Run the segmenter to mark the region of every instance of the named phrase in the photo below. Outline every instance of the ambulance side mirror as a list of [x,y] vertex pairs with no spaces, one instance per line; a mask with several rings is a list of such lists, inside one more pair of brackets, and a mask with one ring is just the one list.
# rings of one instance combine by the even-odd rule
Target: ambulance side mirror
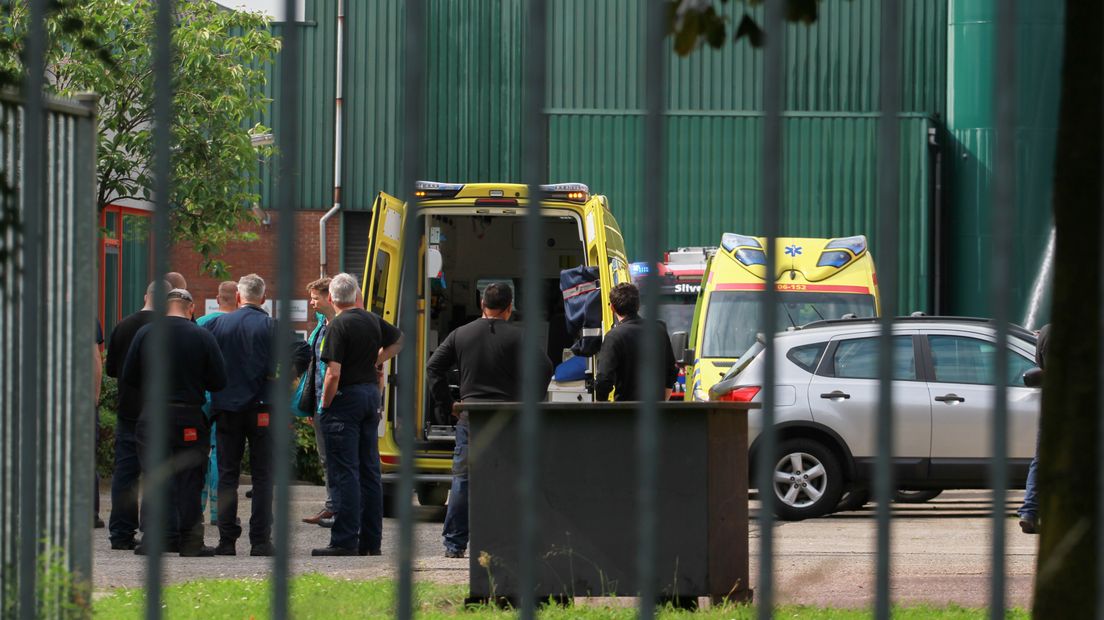
[[676,362],[680,365],[686,365],[692,363],[694,356],[694,351],[687,348],[689,343],[688,334],[682,331],[674,332],[671,336],[672,349],[676,358]]

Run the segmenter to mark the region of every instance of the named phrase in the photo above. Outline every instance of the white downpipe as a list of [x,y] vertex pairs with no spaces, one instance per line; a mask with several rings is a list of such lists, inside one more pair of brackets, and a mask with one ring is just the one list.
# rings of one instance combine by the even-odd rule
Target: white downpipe
[[334,166],[334,191],[333,206],[319,219],[320,276],[325,278],[327,269],[327,235],[326,228],[328,220],[334,216],[342,208],[342,180],[343,90],[344,12],[344,0],[337,0],[336,72],[335,89]]
[[1033,284],[1029,300],[1027,313],[1024,320],[1024,326],[1028,329],[1035,329],[1046,293],[1049,287],[1053,271],[1056,237],[1056,229],[1052,227],[1038,273]]

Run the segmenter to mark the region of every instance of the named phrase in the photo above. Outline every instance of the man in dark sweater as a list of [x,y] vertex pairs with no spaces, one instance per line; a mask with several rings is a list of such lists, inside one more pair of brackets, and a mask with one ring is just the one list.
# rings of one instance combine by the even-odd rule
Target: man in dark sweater
[[[140,390],[120,381],[117,387],[118,396],[114,448],[114,467],[111,486],[111,509],[108,526],[111,548],[118,550],[133,550],[136,544],[135,537],[140,525],[139,514],[140,467],[136,433],[136,426],[143,405]],[[153,298],[156,282],[151,282],[147,288],[142,309],[119,322],[113,330],[108,342],[104,370],[108,376],[119,379],[131,345],[138,331],[153,319]],[[172,288],[167,282],[162,282],[163,291],[167,292]]]
[[[210,443],[210,423],[203,411],[206,391],[218,391],[226,385],[225,365],[217,344],[210,333],[190,321],[195,308],[190,292],[174,288],[167,296],[166,351],[155,351],[150,344],[153,325],[145,325],[136,334],[124,365],[121,382],[139,391],[148,390],[149,373],[146,369],[156,364],[168,364],[167,420],[169,444],[168,461],[172,474],[169,491],[166,549],[187,557],[208,557],[214,555],[214,549],[204,545],[200,495],[204,486]],[[138,444],[144,470],[148,472],[163,464],[146,462],[145,447],[151,439],[148,434],[150,419],[148,410],[139,419],[137,426]],[[145,551],[144,545],[139,545],[135,552],[141,554]]]
[[271,542],[272,508],[271,448],[269,402],[275,375],[275,353],[273,345],[276,323],[262,307],[265,300],[265,281],[255,273],[239,278],[237,289],[238,310],[211,319],[204,327],[212,333],[227,364],[228,381],[224,390],[211,392],[211,406],[216,424],[217,461],[219,469],[217,518],[220,539],[216,552],[220,555],[236,555],[236,542],[243,532],[237,520],[239,482],[245,447],[248,441],[253,486],[251,518],[249,524],[250,556],[271,556],[275,552]]
[[327,478],[330,484],[336,509],[329,546],[312,550],[313,556],[381,555],[383,499],[378,439],[381,406],[379,366],[396,355],[402,348],[402,333],[380,317],[356,305],[358,287],[354,277],[343,273],[334,277],[329,284],[328,297],[337,315],[329,324],[319,357],[326,365],[322,392],[320,421],[325,439]]
[[[496,283],[486,287],[481,303],[482,317],[451,332],[435,351],[427,365],[428,380],[435,402],[450,409],[452,404],[447,377],[447,372],[455,366],[460,371],[460,400],[471,402],[512,402],[522,400],[522,329],[517,324],[509,323],[513,308],[511,287]],[[453,460],[453,476],[443,533],[446,557],[463,558],[468,542],[468,485],[467,456],[469,425],[466,413],[462,413],[456,426],[456,444]],[[546,355],[540,355],[539,385],[546,386],[552,374],[552,364]]]
[[668,400],[679,371],[664,324],[657,321],[653,327],[657,332],[656,337],[661,340],[662,367],[664,372],[662,385],[638,386],[638,365],[648,324],[639,316],[640,298],[638,288],[630,283],[621,283],[610,291],[610,304],[617,321],[616,326],[608,333],[603,341],[597,360],[596,397],[598,401],[607,401],[612,390],[617,401],[633,401],[649,398]]

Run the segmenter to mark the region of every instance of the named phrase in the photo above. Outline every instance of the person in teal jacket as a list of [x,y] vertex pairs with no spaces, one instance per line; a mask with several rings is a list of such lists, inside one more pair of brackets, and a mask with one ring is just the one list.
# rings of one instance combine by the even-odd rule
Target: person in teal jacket
[[326,485],[326,501],[321,510],[313,516],[303,518],[302,522],[327,527],[332,527],[335,508],[326,468],[324,439],[321,429],[320,419],[321,413],[321,396],[326,364],[321,359],[320,354],[328,322],[335,316],[335,310],[328,300],[330,278],[326,277],[309,283],[307,288],[318,324],[307,339],[311,349],[311,361],[297,391],[294,405],[298,414],[307,417],[312,417],[317,449],[322,467],[324,481]]
[[[206,510],[209,504],[209,521],[211,525],[217,525],[217,496],[218,474],[216,442],[214,424],[212,424],[210,442],[211,446],[205,486],[201,494],[201,510]],[[196,325],[203,326],[216,317],[231,312],[237,309],[236,299],[237,285],[236,281],[225,281],[220,283],[217,296],[218,310],[206,314],[196,319]],[[210,418],[212,414],[211,407],[211,395],[208,391],[203,409],[204,414]]]

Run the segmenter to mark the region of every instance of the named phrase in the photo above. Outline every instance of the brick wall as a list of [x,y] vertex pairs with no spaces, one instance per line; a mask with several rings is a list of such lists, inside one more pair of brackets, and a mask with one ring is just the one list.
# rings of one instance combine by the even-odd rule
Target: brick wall
[[[230,271],[230,280],[255,272],[266,280],[267,298],[275,300],[279,292],[277,280],[277,256],[278,214],[270,212],[271,224],[267,226],[258,224],[245,227],[246,231],[257,233],[258,238],[251,242],[235,242],[228,244],[224,251],[215,257],[226,262]],[[291,299],[310,299],[305,289],[306,284],[319,277],[319,220],[325,211],[296,211],[295,275]],[[216,298],[218,286],[221,280],[200,274],[202,260],[189,243],[178,243],[170,250],[170,270],[181,272],[187,280],[189,289],[195,299],[197,316],[203,314],[206,300]],[[327,271],[330,276],[338,273],[341,265],[340,244],[340,214],[327,221]],[[292,324],[294,330],[307,330],[313,328],[313,316],[308,308],[308,322]]]

